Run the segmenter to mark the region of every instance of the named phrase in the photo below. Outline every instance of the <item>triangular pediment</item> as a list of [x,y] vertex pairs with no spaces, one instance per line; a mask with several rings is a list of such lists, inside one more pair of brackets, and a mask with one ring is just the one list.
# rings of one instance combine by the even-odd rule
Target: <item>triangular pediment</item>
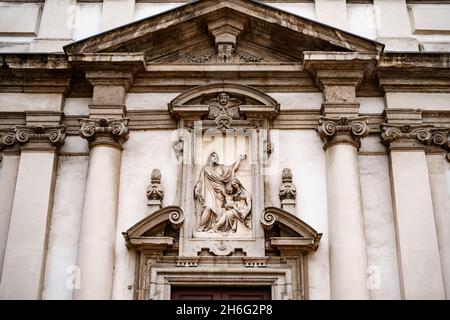
[[201,64],[214,63],[289,63],[302,61],[304,51],[321,51],[379,53],[384,49],[382,44],[337,29],[306,18],[294,15],[254,1],[244,0],[200,0],[151,17],[146,18],[68,45],[64,49],[68,55],[88,54],[137,53],[143,54],[146,64],[159,63]]

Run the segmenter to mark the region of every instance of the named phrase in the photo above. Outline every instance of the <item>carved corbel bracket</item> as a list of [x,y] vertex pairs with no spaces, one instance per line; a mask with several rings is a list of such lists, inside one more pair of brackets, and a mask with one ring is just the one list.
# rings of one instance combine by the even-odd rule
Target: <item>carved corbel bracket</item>
[[[441,148],[447,151],[450,151],[450,145],[449,136],[450,128],[440,128],[432,125],[416,124],[407,125],[399,124],[381,124],[381,137],[382,143],[389,147],[391,149],[403,150],[414,149],[422,149],[427,146],[432,146]],[[448,153],[446,157],[448,161],[450,161],[450,157]]]
[[79,132],[81,136],[89,141],[90,147],[101,144],[107,144],[117,148],[122,148],[121,146],[128,138],[128,134],[129,130],[128,127],[129,119],[118,119],[110,120],[103,118],[99,119],[81,119],[79,120],[81,127]]
[[238,21],[224,18],[226,19],[221,19],[208,23],[208,28],[211,34],[214,38],[215,43],[217,50],[217,59],[219,63],[232,63],[236,59],[241,58],[235,55],[236,45],[237,39],[239,35],[244,29],[244,24]]
[[341,116],[340,118],[319,117],[319,123],[320,125],[317,130],[324,144],[324,148],[326,149],[331,146],[340,143],[348,143],[354,146],[358,150],[360,149],[361,143],[360,139],[368,135],[369,131],[367,123],[368,123],[368,117],[358,117],[350,118]]

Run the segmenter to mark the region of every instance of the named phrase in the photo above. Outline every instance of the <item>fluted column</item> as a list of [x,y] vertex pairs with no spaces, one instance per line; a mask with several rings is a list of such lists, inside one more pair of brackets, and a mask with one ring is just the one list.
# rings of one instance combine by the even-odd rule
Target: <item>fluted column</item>
[[[56,152],[64,141],[65,133],[65,126],[49,124],[28,124],[24,126],[15,126],[15,141],[21,145],[21,153],[13,202],[1,281],[0,286],[0,299],[40,299],[42,294],[46,255],[46,247],[53,200],[53,191],[56,173],[56,167],[57,161]],[[49,115],[31,115],[27,116],[27,123],[33,118],[44,118]],[[53,118],[60,118],[59,114],[49,116],[52,123]]]
[[319,118],[320,127],[318,129],[326,151],[327,179],[328,228],[330,259],[330,283],[332,299],[370,299],[369,290],[367,286],[367,254],[358,159],[358,151],[360,147],[360,139],[368,134],[368,118],[359,116],[359,103],[356,99],[356,90],[363,78],[367,67],[376,63],[376,56],[371,54],[336,52],[305,52],[304,64],[306,69],[314,76],[317,86],[321,89],[323,96],[322,112],[324,116]]
[[347,117],[333,118],[322,117],[318,120],[321,125],[318,130],[325,144],[327,169],[327,185],[330,253],[330,263],[331,295],[332,299],[369,299],[369,292],[367,286],[367,258],[359,171],[358,158],[358,150],[360,146],[360,139],[368,134],[367,117],[345,118]]
[[[441,129],[428,125],[420,124],[418,120],[411,124],[401,123],[388,123],[381,126],[382,132],[381,136],[382,140],[389,148],[390,154],[391,186],[393,201],[402,294],[405,299],[444,299],[445,295],[440,257],[440,251],[448,246],[444,243],[442,248],[439,247],[435,221],[430,180],[425,153],[425,146],[431,144],[441,145],[447,141],[447,137]],[[407,117],[405,110],[401,110],[403,118]],[[389,121],[390,114],[395,112],[391,110],[387,113]],[[418,110],[413,110],[410,115],[416,114]]]
[[123,118],[126,111],[124,104],[126,92],[130,85],[132,78],[130,74],[123,72],[88,72],[87,77],[94,87],[93,103],[90,107],[90,119],[80,120],[81,124],[80,135],[89,141],[90,153],[89,164],[81,226],[77,258],[77,264],[80,269],[80,288],[74,290],[73,299],[111,299],[115,259],[116,219],[117,219],[122,145],[128,136],[128,119]]

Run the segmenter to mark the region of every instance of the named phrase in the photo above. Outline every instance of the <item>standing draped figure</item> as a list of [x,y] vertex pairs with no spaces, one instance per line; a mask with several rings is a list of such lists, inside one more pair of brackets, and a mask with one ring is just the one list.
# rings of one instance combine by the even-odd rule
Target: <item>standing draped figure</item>
[[246,155],[241,155],[238,160],[230,166],[219,164],[219,158],[217,152],[212,152],[208,157],[207,162],[202,168],[197,182],[194,188],[194,197],[196,200],[197,226],[197,231],[209,231],[213,229],[218,214],[223,210],[224,204],[224,193],[225,185],[233,179],[241,161],[245,159]]

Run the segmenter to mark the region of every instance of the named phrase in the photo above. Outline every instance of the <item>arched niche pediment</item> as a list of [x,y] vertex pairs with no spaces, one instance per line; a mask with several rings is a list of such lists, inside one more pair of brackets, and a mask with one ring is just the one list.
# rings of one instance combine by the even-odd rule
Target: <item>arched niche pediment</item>
[[268,95],[261,91],[251,87],[243,85],[231,83],[217,83],[193,88],[183,93],[177,97],[168,104],[170,114],[175,118],[179,119],[188,116],[190,117],[195,116],[213,120],[217,117],[219,111],[213,108],[221,106],[220,94],[225,94],[228,100],[222,104],[223,108],[229,111],[226,115],[230,116],[232,120],[237,120],[255,117],[268,119],[272,118],[278,113],[280,108],[278,102]]
[[162,249],[173,246],[176,241],[179,234],[177,232],[184,222],[184,213],[180,207],[174,206],[167,206],[151,214],[135,224],[125,232],[122,233],[126,241],[127,248],[132,249],[152,248],[155,249],[160,247]]
[[286,211],[276,207],[266,207],[263,211],[261,215],[260,221],[263,227],[266,231],[265,238],[271,246],[276,248],[282,252],[288,250],[306,253],[317,250],[322,234],[317,232],[316,230],[300,219],[292,214]]

